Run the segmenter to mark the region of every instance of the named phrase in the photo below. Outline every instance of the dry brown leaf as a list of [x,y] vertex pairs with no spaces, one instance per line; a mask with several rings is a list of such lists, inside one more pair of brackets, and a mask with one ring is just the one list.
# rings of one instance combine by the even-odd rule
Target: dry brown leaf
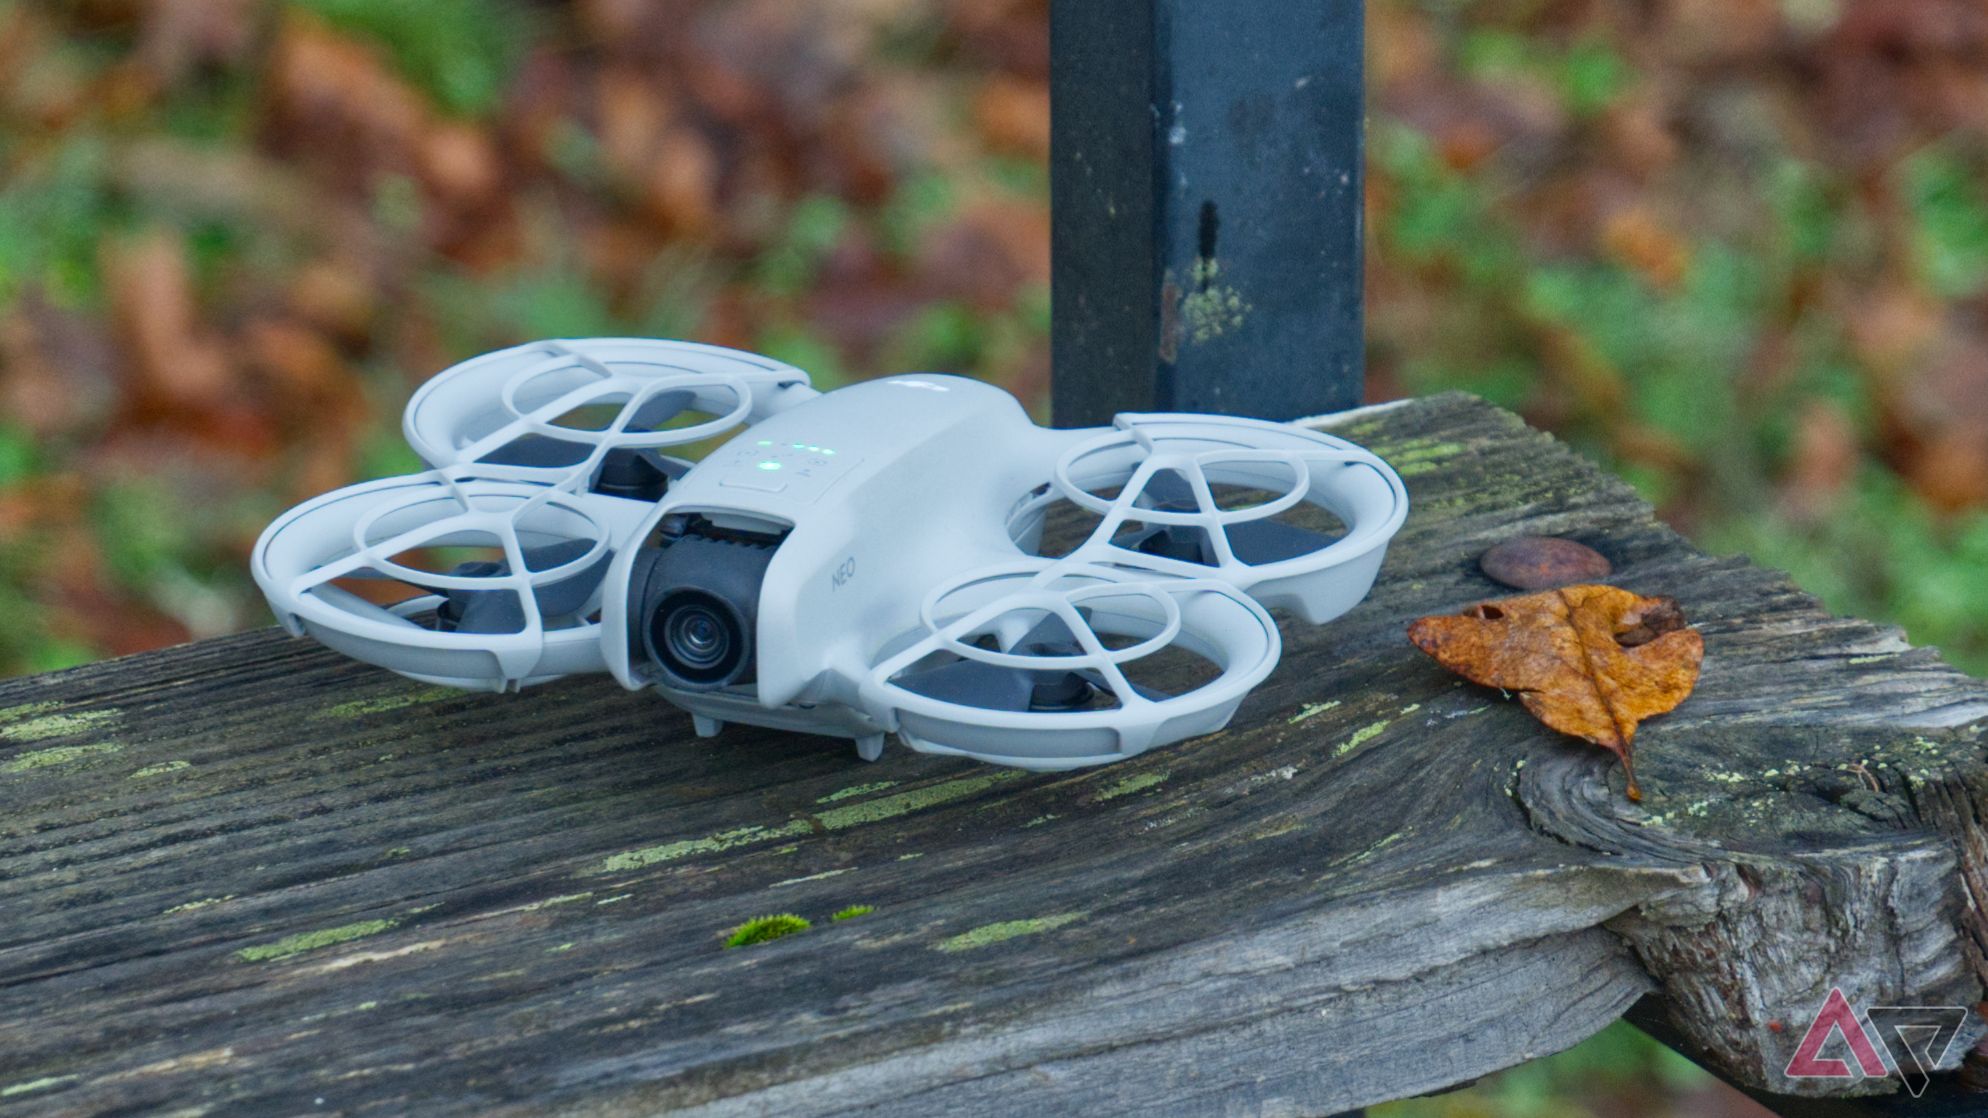
[[106,281],[116,333],[129,360],[130,394],[142,411],[194,410],[210,407],[230,396],[236,386],[236,372],[226,347],[203,319],[187,247],[182,237],[172,230],[154,229],[127,241],[108,244],[104,247]]
[[1676,708],[1694,689],[1704,651],[1701,634],[1688,627],[1674,600],[1644,597],[1610,585],[1581,585],[1475,605],[1459,615],[1422,617],[1409,626],[1409,639],[1446,668],[1474,682],[1518,693],[1524,706],[1549,727],[1587,740],[1616,754],[1624,764],[1630,799],[1641,800],[1633,769],[1633,739],[1640,721]]
[[1047,82],[1031,80],[1011,75],[995,75],[986,81],[973,100],[973,118],[982,136],[993,150],[1047,161],[1050,142],[1049,110],[1050,98]]

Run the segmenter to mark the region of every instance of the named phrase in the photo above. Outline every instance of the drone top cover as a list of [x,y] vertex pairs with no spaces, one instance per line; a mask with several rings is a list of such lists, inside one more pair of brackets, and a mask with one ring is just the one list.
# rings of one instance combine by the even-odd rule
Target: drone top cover
[[1343,440],[1293,425],[1214,416],[1122,414],[1109,429],[1059,430],[1036,427],[1010,395],[980,382],[940,375],[892,377],[818,394],[800,370],[743,352],[680,342],[596,338],[536,343],[475,358],[432,379],[409,402],[404,431],[429,472],[353,486],[307,502],[271,523],[254,550],[254,575],[283,624],[351,656],[424,681],[501,691],[581,672],[608,671],[630,689],[650,687],[692,712],[705,735],[733,721],[853,738],[871,760],[890,731],[913,748],[1042,770],[1103,763],[1220,728],[1275,665],[1281,646],[1270,608],[1322,624],[1363,599],[1408,508],[1402,482],[1380,459]]

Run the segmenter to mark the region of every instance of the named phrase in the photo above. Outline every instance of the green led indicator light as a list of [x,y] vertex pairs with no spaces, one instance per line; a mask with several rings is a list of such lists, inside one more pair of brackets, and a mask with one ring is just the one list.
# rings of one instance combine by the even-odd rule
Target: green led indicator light
[[777,471],[783,468],[783,464],[779,460],[768,459],[757,462],[757,468],[764,471]]
[[758,441],[757,445],[764,447],[773,446],[772,440],[763,439]]
[[834,449],[822,448],[820,453],[827,456],[833,456],[837,453]]

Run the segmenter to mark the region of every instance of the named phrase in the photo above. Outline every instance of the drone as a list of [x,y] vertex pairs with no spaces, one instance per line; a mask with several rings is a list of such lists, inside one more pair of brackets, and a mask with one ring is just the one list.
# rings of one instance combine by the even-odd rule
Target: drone
[[603,671],[630,690],[651,688],[690,713],[702,738],[733,722],[853,740],[862,759],[878,760],[891,733],[911,749],[1038,771],[1105,764],[1223,728],[1282,652],[1274,609],[1322,625],[1365,598],[1409,506],[1402,481],[1381,459],[1351,443],[1301,426],[1213,415],[1121,413],[1108,428],[1040,428],[1011,394],[989,384],[939,373],[883,377],[820,393],[802,370],[768,358],[710,345],[645,338],[537,341],[451,366],[415,391],[404,414],[404,434],[428,471],[345,487],[290,509],[259,536],[252,573],[284,627],[350,657],[432,684],[497,693]]

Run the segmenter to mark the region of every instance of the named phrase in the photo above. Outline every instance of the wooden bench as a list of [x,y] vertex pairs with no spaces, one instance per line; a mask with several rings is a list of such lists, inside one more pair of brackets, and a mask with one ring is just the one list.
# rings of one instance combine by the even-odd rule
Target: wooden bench
[[[0,685],[0,1113],[425,1114],[819,1114],[1323,1114],[1447,1087],[1573,1045],[1658,992],[1681,1038],[1738,1081],[1780,1092],[1845,1091],[1844,1081],[1782,1079],[1792,1046],[1833,985],[1863,1004],[1975,1004],[1983,990],[1988,839],[1979,819],[1988,690],[1886,629],[1829,615],[1778,574],[1694,552],[1624,486],[1508,414],[1461,395],[1345,414],[1323,424],[1388,456],[1408,481],[1415,508],[1371,600],[1330,627],[1287,626],[1284,662],[1225,732],[1092,772],[1039,776],[892,750],[865,765],[842,743],[739,727],[702,741],[673,707],[593,678],[500,697],[425,688],[269,630]],[[1641,735],[1639,808],[1605,753],[1547,732],[1514,703],[1449,676],[1404,640],[1408,620],[1500,594],[1474,567],[1486,546],[1522,532],[1575,536],[1611,556],[1620,585],[1679,598],[1709,646],[1697,695]],[[723,946],[740,922],[771,912],[804,915],[813,929],[752,947]]]

